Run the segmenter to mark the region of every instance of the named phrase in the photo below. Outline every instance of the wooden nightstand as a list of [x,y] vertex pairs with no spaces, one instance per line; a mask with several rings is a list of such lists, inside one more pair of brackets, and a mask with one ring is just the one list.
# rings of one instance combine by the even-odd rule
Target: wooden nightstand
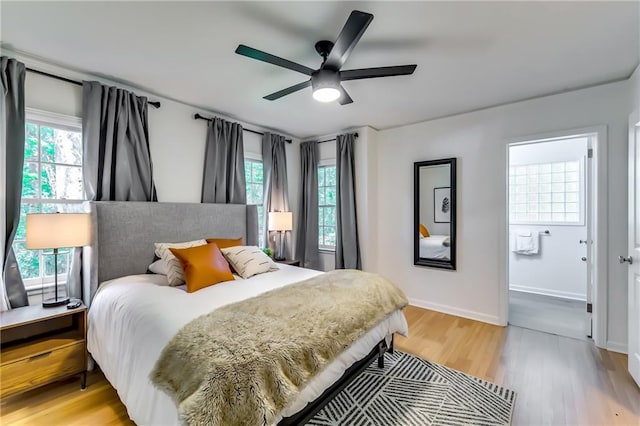
[[276,260],[274,259],[275,262],[289,265],[294,266],[300,266],[300,261],[298,260],[289,259],[281,260]]
[[18,308],[0,314],[0,399],[17,394],[71,376],[82,374],[82,390],[86,385],[86,373],[87,361],[86,340],[87,308],[83,305],[78,308],[70,310],[63,306],[51,308],[44,308],[40,305]]

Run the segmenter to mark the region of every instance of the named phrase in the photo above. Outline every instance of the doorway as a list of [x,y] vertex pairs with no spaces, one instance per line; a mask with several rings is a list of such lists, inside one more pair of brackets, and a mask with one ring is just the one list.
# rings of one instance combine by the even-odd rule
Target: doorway
[[598,132],[578,132],[511,143],[508,147],[508,222],[507,226],[508,244],[507,262],[508,268],[508,322],[512,325],[584,340],[592,335],[592,316],[594,280],[593,210],[595,181],[594,155],[598,137]]

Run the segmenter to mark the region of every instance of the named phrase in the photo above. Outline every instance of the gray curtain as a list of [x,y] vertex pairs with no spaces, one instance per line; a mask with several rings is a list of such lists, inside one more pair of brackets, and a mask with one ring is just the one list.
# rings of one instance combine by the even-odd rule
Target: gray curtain
[[0,60],[0,78],[2,86],[0,104],[0,123],[1,141],[6,147],[6,158],[4,159],[6,168],[6,188],[1,189],[6,193],[5,205],[6,215],[4,250],[2,269],[7,297],[11,308],[19,307],[28,305],[28,299],[12,246],[20,218],[20,205],[21,197],[25,139],[25,96],[24,92],[25,72],[25,65],[17,60],[2,56]]
[[230,122],[216,117],[208,124],[207,133],[201,202],[210,203],[246,204],[246,182],[244,164],[243,129],[240,124]]
[[336,171],[337,201],[336,212],[337,222],[335,264],[335,269],[361,269],[361,260],[357,224],[355,167],[354,154],[355,134],[346,134],[336,136]]
[[[264,185],[264,223],[268,225],[268,212],[283,211],[289,211],[288,183],[286,162],[285,137],[267,132],[263,135],[262,142]],[[291,259],[291,232],[286,231],[283,239],[285,246],[283,254],[287,259]],[[268,247],[274,248],[272,239],[269,238],[270,233],[265,225],[265,240]]]
[[318,228],[319,224],[318,209],[318,142],[314,141],[305,142],[300,145],[301,159],[301,181],[300,204],[299,212],[296,229],[296,258],[301,261],[301,266],[313,269],[321,269],[320,261]]
[[103,85],[97,82],[83,81],[83,132],[84,180],[87,199],[101,201],[105,200],[118,201],[157,201],[156,189],[153,180],[153,169],[150,155],[148,129],[148,102],[146,97],[140,97],[123,89]]
[[[153,170],[149,145],[148,120],[148,101],[146,97],[140,97],[126,90],[92,81],[83,81],[83,173],[86,200],[99,201],[157,201],[156,189],[153,179]],[[82,274],[83,250],[79,248],[72,251],[72,265],[68,280],[69,297],[82,297]]]

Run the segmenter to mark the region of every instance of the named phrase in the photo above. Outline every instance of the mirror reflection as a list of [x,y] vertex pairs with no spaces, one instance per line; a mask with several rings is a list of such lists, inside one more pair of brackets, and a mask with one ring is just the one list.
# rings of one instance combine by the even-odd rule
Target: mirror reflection
[[414,263],[418,265],[455,269],[455,159],[445,159],[441,160],[427,161],[415,163],[415,184],[416,188],[415,205],[416,227]]

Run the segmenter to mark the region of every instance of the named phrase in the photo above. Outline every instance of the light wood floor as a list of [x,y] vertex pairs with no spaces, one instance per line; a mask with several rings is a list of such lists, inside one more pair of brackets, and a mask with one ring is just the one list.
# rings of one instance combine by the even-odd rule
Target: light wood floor
[[[589,341],[572,339],[511,326],[504,328],[413,307],[408,307],[406,313],[410,328],[410,338],[396,338],[396,348],[509,387],[518,392],[513,424],[542,425],[640,425],[640,391],[626,371],[626,356],[598,349]],[[89,375],[89,386],[83,393],[79,389],[79,379],[60,382],[5,401],[0,406],[0,424],[8,425],[132,425],[114,390],[99,372]]]

